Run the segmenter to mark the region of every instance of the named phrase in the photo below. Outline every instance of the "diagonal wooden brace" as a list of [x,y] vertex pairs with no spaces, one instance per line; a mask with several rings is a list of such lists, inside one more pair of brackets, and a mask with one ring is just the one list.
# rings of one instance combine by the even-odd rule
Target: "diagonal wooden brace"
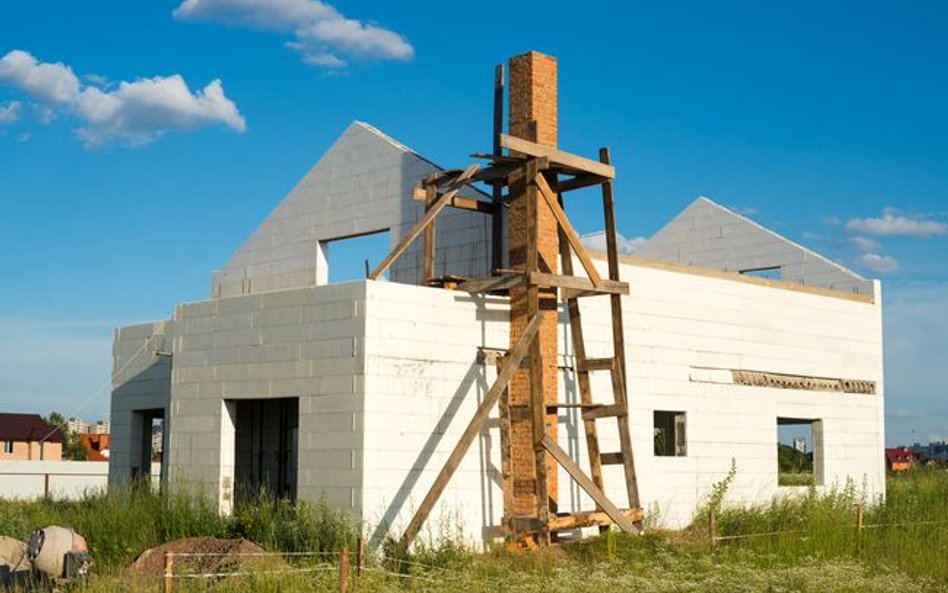
[[369,276],[369,279],[376,280],[411,244],[452,200],[464,184],[463,182],[471,178],[478,169],[478,165],[474,164],[470,166],[453,182],[454,188],[444,194],[433,203],[424,216],[401,240]]
[[638,529],[632,521],[618,509],[569,456],[548,434],[543,440],[543,446],[577,483],[582,488],[587,492],[596,503],[624,532],[637,533]]
[[536,176],[535,182],[539,190],[552,212],[567,239],[579,258],[594,287],[598,288],[602,284],[602,280],[591,259],[582,243],[578,234],[572,226],[562,208],[559,204],[554,193],[542,174]]
[[524,332],[505,360],[495,381],[487,393],[461,437],[420,505],[400,538],[397,549],[399,555],[403,556],[432,510],[447,484],[495,405],[520,365],[536,335],[540,326],[544,313],[540,312],[531,319]]

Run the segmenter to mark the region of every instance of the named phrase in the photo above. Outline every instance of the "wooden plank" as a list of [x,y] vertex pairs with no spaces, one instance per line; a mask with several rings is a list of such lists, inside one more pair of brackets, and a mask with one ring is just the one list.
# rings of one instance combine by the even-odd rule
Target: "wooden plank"
[[471,165],[458,177],[457,182],[461,184],[438,198],[424,216],[401,240],[369,276],[370,279],[376,280],[410,245],[426,228],[457,193],[465,180],[471,177],[477,169],[478,165]]
[[615,365],[615,358],[586,358],[584,359],[577,359],[577,370],[587,371],[606,370],[612,370]]
[[607,179],[600,176],[591,174],[582,174],[570,179],[566,179],[559,182],[557,188],[560,193],[564,193],[570,191],[596,185],[603,183]]
[[[425,284],[429,283],[434,276],[435,240],[436,242],[436,223],[433,219],[430,224],[425,227],[424,236],[422,279]],[[436,199],[437,188],[433,185],[427,185],[425,189],[426,198],[425,203],[425,212],[428,213]]]
[[483,279],[474,279],[461,283],[458,288],[469,293],[479,293],[507,289],[524,282],[524,277],[523,273],[511,273]]
[[506,388],[513,375],[519,368],[520,362],[534,342],[543,317],[537,314],[530,321],[525,330],[503,365],[495,381],[485,396],[467,427],[461,436],[416,512],[403,533],[398,544],[398,551],[402,557],[429,515],[448,482],[455,472],[463,457],[481,429],[501,394]]
[[[542,351],[539,338],[531,343],[529,355],[531,360],[529,368],[529,389],[531,413],[531,429],[533,440],[535,476],[536,484],[535,490],[537,515],[540,527],[537,536],[538,543],[545,545],[550,543],[550,536],[547,524],[549,517],[549,492],[546,463],[546,453],[542,443],[546,433],[546,413],[543,371]],[[525,195],[526,205],[526,250],[525,271],[527,275],[539,269],[539,229],[538,225],[539,189],[533,181],[539,174],[538,164],[534,158],[527,162]],[[539,286],[527,284],[527,312],[528,318],[545,315],[539,308]]]
[[[446,206],[458,209],[489,214],[494,214],[497,209],[493,203],[460,196],[454,196]],[[421,191],[421,198],[418,193],[413,193],[413,200],[418,201],[427,202],[426,189],[420,189],[416,191]],[[434,187],[432,184],[426,187]]]
[[602,453],[600,457],[602,465],[619,465],[624,463],[624,459],[621,452],[610,452],[608,453]]
[[[562,515],[555,517],[550,520],[549,525],[551,531],[558,531],[598,525],[601,526],[613,524],[613,520],[604,511],[586,511]],[[631,509],[621,509],[618,511],[628,519],[632,523],[644,520],[644,511],[638,507]]]
[[623,404],[616,404],[603,405],[583,411],[582,415],[584,420],[589,419],[593,419],[609,417],[615,417],[620,418],[628,415],[627,407]]
[[[511,533],[511,521],[514,505],[514,490],[511,434],[512,428],[510,409],[510,395],[509,386],[501,393],[499,400],[499,419],[501,470],[501,479],[503,504],[502,527],[505,533]],[[498,361],[498,372],[502,365],[503,359]]]
[[558,444],[547,435],[543,441],[543,446],[577,483],[596,503],[624,532],[637,532],[636,527],[608,498],[600,488],[595,485],[592,481]]
[[564,168],[593,174],[610,179],[615,177],[614,167],[594,160],[565,152],[553,147],[541,145],[533,142],[505,134],[501,134],[501,145],[505,148],[534,157],[546,157],[552,165],[557,165]]
[[[495,156],[500,156],[502,151],[500,140],[503,128],[504,79],[505,67],[502,62],[495,67],[493,107],[493,132],[492,136],[493,152]],[[503,266],[503,251],[504,241],[503,212],[500,207],[495,207],[491,222],[491,270],[497,269]],[[495,182],[492,188],[492,196],[495,206],[499,205],[503,192],[503,183]],[[506,176],[502,181],[506,181]]]
[[[639,507],[640,503],[632,447],[628,414],[628,406],[626,378],[627,374],[624,341],[623,319],[620,295],[610,295],[614,352],[617,364],[612,373],[614,397],[616,404],[626,412],[618,416],[618,429],[629,503],[630,507]],[[606,236],[609,277],[611,281],[620,281],[613,190],[612,181],[602,184],[602,194]],[[608,164],[611,160],[608,148],[601,148],[599,156],[602,162]]]
[[598,288],[603,281],[600,276],[580,239],[579,235],[572,226],[565,212],[559,204],[556,196],[543,176],[544,175],[536,175],[535,180],[539,192],[544,198],[567,239],[579,258],[593,286]]
[[589,279],[575,276],[558,275],[540,272],[534,272],[529,275],[529,282],[541,286],[565,289],[571,289],[588,292],[595,292],[601,294],[628,294],[629,290],[628,284],[624,282],[617,282],[610,280],[602,279],[600,286],[595,287]]

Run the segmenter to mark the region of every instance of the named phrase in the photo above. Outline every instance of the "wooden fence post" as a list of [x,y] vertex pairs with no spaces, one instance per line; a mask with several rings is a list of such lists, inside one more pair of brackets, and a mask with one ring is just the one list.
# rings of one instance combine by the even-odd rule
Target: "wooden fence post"
[[357,576],[362,576],[365,564],[365,554],[366,550],[364,537],[360,536],[357,541],[357,563],[356,572]]
[[349,583],[349,552],[348,548],[342,548],[340,554],[339,581],[340,593],[348,593]]
[[716,552],[718,544],[716,530],[716,515],[713,506],[709,511],[709,551],[713,554]]
[[166,552],[164,558],[164,593],[173,593],[173,576],[174,554],[171,552]]

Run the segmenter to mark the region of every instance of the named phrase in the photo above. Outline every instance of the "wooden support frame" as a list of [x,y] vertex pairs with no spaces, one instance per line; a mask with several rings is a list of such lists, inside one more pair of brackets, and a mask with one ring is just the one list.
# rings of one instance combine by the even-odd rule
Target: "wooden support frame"
[[476,164],[467,168],[456,180],[455,187],[444,194],[433,203],[424,216],[401,240],[377,267],[369,275],[369,279],[376,280],[411,244],[427,227],[457,193],[463,185],[479,168]]
[[403,533],[398,543],[399,556],[403,556],[421,528],[468,449],[481,429],[489,414],[515,372],[519,369],[520,362],[534,342],[542,320],[542,315],[535,315],[528,324],[523,334],[504,362],[497,378],[487,393],[437,477]]
[[543,197],[557,221],[563,234],[567,239],[579,258],[594,288],[599,288],[602,282],[601,278],[577,233],[572,226],[549,185],[541,174],[535,178],[539,192]]
[[558,166],[566,169],[583,173],[589,173],[609,179],[615,178],[615,170],[611,165],[562,151],[552,147],[543,145],[506,134],[501,134],[500,138],[502,147],[532,157],[547,157],[551,165]]

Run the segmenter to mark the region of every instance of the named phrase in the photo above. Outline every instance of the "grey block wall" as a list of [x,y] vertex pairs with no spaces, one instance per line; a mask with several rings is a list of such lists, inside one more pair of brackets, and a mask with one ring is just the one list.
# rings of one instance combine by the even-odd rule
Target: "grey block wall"
[[[289,194],[285,197],[224,266],[212,274],[212,298],[251,294],[281,289],[306,287],[316,285],[317,243],[389,229],[392,247],[423,216],[423,203],[412,199],[412,189],[421,178],[441,169],[416,153],[365,123],[354,121]],[[489,276],[491,223],[489,216],[448,208],[437,218],[436,253],[436,272],[478,277]],[[391,268],[391,280],[416,284],[420,282],[421,241],[417,241]],[[467,187],[461,194],[469,197],[488,197]]]
[[173,333],[173,321],[160,321],[151,323],[122,327],[115,330],[113,338],[113,368],[111,410],[111,441],[109,465],[109,483],[124,483],[132,477],[132,467],[138,463],[142,453],[142,428],[135,419],[135,411],[161,409],[165,411],[165,431],[169,426],[167,420],[170,414],[172,363],[172,357],[158,355],[170,352]]
[[365,313],[365,282],[341,284],[211,300],[180,305],[175,312],[174,361],[171,417],[174,429],[170,436],[168,461],[171,481],[218,494],[218,503],[225,511],[232,503],[234,468],[233,424],[224,403],[229,400],[299,397],[298,464],[298,498],[316,501],[324,494],[334,506],[351,510],[357,519],[361,510],[362,476]]
[[780,279],[803,284],[868,295],[873,295],[873,285],[871,281],[820,255],[803,247],[704,197],[699,197],[643,245],[636,255],[647,258],[720,269],[735,272],[780,267]]

